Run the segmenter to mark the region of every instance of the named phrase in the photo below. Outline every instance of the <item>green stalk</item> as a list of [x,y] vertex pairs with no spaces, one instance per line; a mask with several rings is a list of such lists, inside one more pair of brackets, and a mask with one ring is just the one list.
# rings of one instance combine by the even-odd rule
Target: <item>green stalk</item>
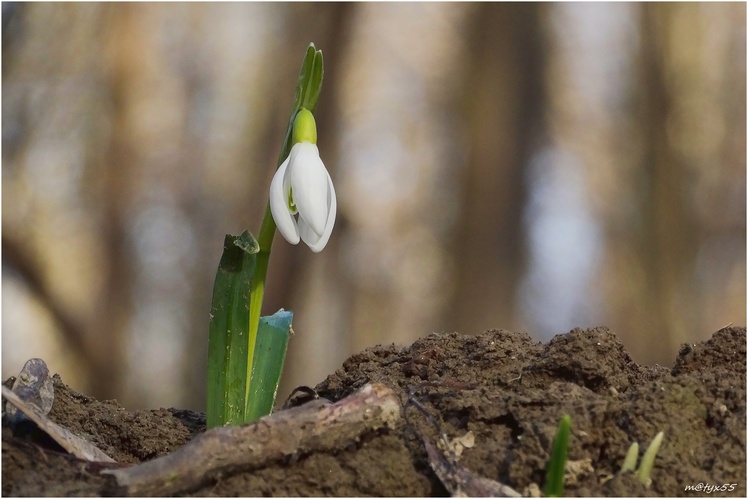
[[244,414],[257,413],[253,406],[254,402],[250,396],[250,389],[252,385],[252,378],[254,362],[254,354],[256,347],[261,310],[264,296],[265,281],[271,248],[276,229],[276,225],[272,216],[268,202],[263,219],[258,240],[259,250],[256,256],[256,263],[254,277],[251,288],[249,303],[249,331],[246,370],[245,398],[246,406]]
[[[262,412],[254,407],[255,402],[251,396],[253,383],[264,383],[261,379],[253,380],[253,370],[255,362],[255,353],[269,259],[276,226],[268,202],[265,212],[258,237],[259,251],[256,256],[256,265],[251,287],[249,303],[249,332],[247,354],[245,396],[245,416]],[[276,168],[278,168],[288,156],[292,147],[292,134],[294,120],[299,110],[303,107],[313,113],[316,108],[321,89],[324,72],[322,51],[316,49],[313,43],[309,44],[300,72],[295,93],[293,105],[283,146],[279,155]]]

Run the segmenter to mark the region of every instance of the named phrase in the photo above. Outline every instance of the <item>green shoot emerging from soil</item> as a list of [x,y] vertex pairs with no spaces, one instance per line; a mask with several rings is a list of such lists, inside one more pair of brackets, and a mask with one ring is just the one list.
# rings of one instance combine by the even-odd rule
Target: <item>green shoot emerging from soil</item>
[[569,415],[564,415],[561,419],[553,443],[550,458],[547,467],[545,490],[546,497],[562,497],[564,489],[564,477],[571,426],[571,419]]
[[638,480],[648,486],[651,484],[651,480],[650,476],[654,461],[659,450],[662,441],[664,437],[664,433],[662,431],[658,433],[650,444],[642,457],[641,461],[637,470],[637,476]]
[[631,445],[625,457],[621,468],[620,473],[630,472],[635,470],[638,458],[639,446],[637,442],[631,443]]
[[272,411],[285,358],[293,314],[282,310],[270,317],[260,317],[270,253],[276,227],[292,245],[302,240],[315,252],[321,251],[329,239],[336,216],[336,199],[331,179],[321,160],[316,146],[317,132],[313,114],[316,108],[323,80],[323,54],[311,43],[307,49],[300,73],[285,139],[277,163],[278,168],[270,187],[270,195],[257,239],[247,230],[239,236],[227,235],[214,286],[209,337],[207,407],[207,426],[235,425],[259,419]]
[[[661,431],[654,438],[646,450],[636,471],[636,476],[639,481],[647,486],[651,484],[651,479],[650,477],[653,464],[665,434]],[[628,450],[621,468],[620,473],[631,472],[635,469],[638,456],[639,446],[635,441]]]

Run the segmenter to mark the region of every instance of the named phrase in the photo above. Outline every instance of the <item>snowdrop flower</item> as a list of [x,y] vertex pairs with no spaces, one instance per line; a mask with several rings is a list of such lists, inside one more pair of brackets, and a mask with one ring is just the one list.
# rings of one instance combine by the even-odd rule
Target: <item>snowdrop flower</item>
[[302,108],[295,119],[293,127],[293,146],[288,156],[278,169],[271,183],[269,198],[270,206],[273,218],[279,231],[288,242],[295,245],[302,239],[313,252],[319,252],[326,246],[334,225],[336,214],[336,197],[331,178],[319,156],[319,152],[316,143],[316,126],[312,112]]

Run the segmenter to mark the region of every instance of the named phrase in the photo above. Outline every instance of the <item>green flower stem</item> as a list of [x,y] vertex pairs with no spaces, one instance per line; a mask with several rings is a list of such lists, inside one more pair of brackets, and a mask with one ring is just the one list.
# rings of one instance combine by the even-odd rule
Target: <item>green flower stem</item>
[[271,213],[269,203],[267,204],[265,212],[258,237],[259,251],[256,256],[256,264],[254,278],[251,286],[249,312],[249,327],[247,371],[245,389],[245,400],[248,411],[252,402],[249,396],[250,391],[251,379],[257,335],[263,300],[264,296],[265,282],[272,244],[276,230],[276,225]]
[[[250,397],[255,350],[263,300],[267,270],[272,244],[276,230],[276,226],[268,202],[257,240],[259,244],[259,251],[256,255],[256,264],[252,282],[249,303],[249,327],[245,391],[246,414],[251,414],[255,412],[253,408],[254,402]],[[311,42],[307,49],[301,68],[294,97],[294,101],[283,146],[280,152],[276,168],[278,168],[288,156],[293,145],[293,126],[296,116],[300,109],[305,108],[312,114],[316,108],[321,89],[324,72],[322,51],[315,48]]]

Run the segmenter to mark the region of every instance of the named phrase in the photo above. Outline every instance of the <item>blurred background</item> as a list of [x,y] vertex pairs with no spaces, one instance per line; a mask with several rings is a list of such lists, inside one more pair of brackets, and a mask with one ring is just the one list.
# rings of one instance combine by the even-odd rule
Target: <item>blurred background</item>
[[526,332],[540,342],[576,327],[609,326],[639,363],[671,365],[681,343],[701,341],[726,324],[746,324],[746,4],[355,3],[145,4],[2,3],[2,377],[17,374],[27,358],[40,356],[74,388],[99,398],[116,398],[128,408],[179,407],[204,410],[208,318],[213,282],[225,234],[259,229],[302,58],[310,40],[324,51],[326,76],[317,115],[320,151],[338,190],[338,220],[328,247],[319,255],[275,236],[264,314],[282,307],[295,311],[294,331],[279,400],[300,384],[314,386],[351,354],[377,344],[407,344],[434,331],[476,334],[493,327]]

